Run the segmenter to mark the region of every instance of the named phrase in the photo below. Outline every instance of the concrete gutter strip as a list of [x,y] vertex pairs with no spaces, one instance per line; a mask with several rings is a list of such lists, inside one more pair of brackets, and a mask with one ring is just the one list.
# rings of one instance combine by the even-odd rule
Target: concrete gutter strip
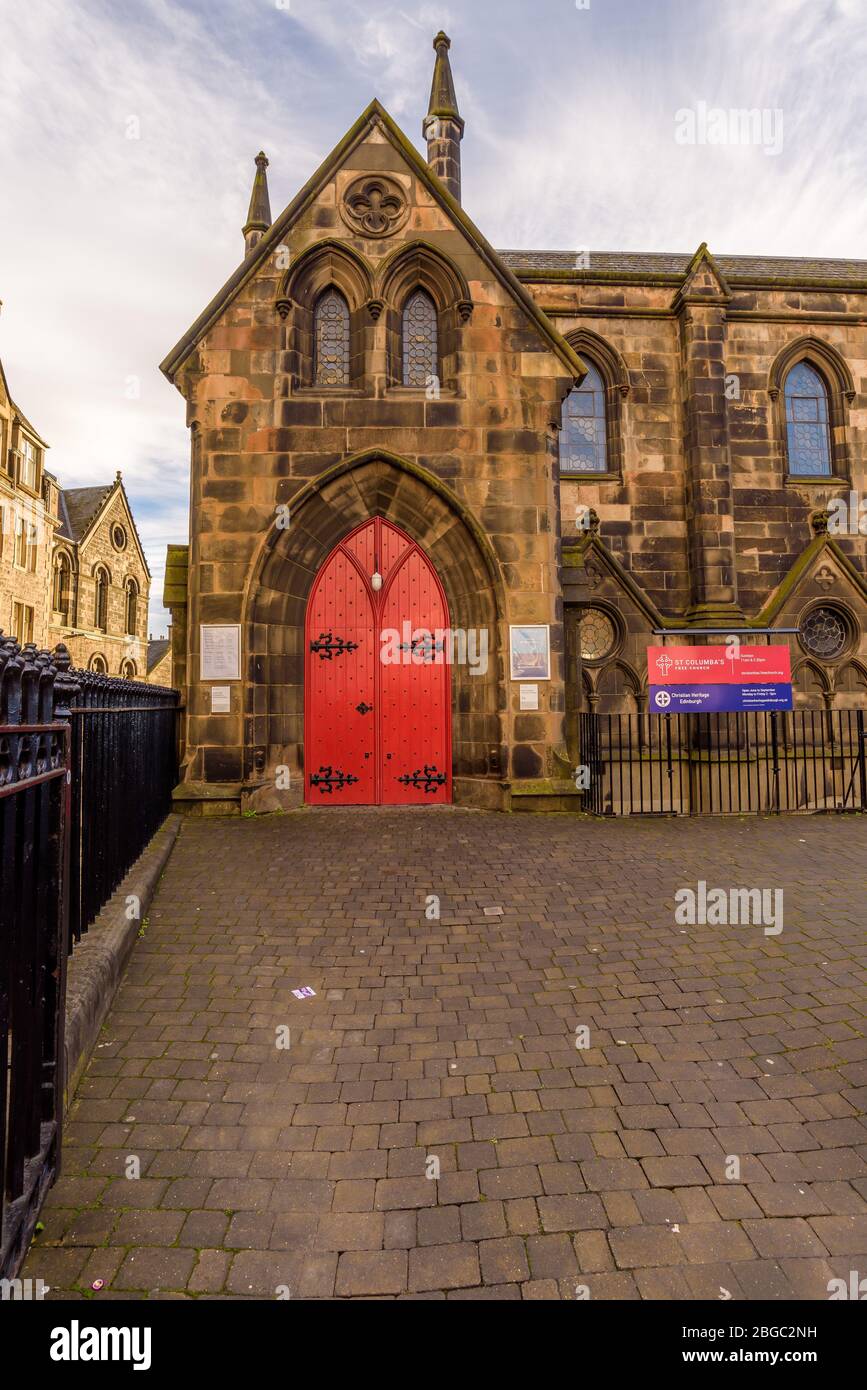
[[[183,819],[180,815],[170,814],[74,950],[68,964],[65,1033],[64,1109],[68,1108],[113,1001],[156,887],[177,838]],[[140,915],[130,920],[127,916],[126,900],[132,894],[140,900]]]

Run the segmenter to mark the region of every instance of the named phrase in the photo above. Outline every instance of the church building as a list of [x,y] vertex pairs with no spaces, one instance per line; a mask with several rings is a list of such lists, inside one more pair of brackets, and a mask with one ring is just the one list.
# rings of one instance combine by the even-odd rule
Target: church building
[[647,713],[647,647],[661,641],[723,641],[727,633],[790,645],[796,704],[821,711],[867,705],[867,357],[867,261],[721,255],[702,245],[693,253],[496,250],[462,208],[461,145],[464,135],[445,33],[438,33],[423,156],[375,99],[284,211],[271,218],[265,154],[258,154],[241,264],[161,364],[187,403],[192,475],[189,547],[170,547],[164,600],[172,612],[172,667],[186,704],[179,806],[200,814],[301,805],[454,803],[507,810],[556,803],[578,757],[577,722],[582,711]]

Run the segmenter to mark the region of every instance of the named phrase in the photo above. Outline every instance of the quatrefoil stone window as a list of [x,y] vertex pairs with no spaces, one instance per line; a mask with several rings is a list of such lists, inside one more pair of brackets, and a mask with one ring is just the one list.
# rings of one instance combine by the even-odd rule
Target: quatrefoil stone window
[[390,235],[399,230],[409,215],[409,205],[403,190],[395,181],[382,177],[365,176],[352,182],[346,191],[341,208],[343,219],[351,229],[366,237],[381,237]]

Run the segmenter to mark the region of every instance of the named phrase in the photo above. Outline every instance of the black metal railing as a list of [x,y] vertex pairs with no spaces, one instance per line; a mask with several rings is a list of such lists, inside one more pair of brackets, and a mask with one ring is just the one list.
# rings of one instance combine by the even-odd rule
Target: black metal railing
[[78,941],[125,875],[170,810],[172,790],[177,780],[177,732],[178,692],[89,672],[73,671],[77,689],[71,711],[72,835],[70,894],[70,933],[72,942]]
[[30,1238],[44,1194],[59,1170],[63,1096],[63,1040],[66,963],[69,952],[123,878],[169,810],[176,771],[178,692],[70,669],[69,653],[61,646],[51,654],[0,636],[0,1278],[13,1278]]
[[55,683],[59,673],[46,653],[0,641],[0,1222],[0,1278],[14,1272],[27,1247],[44,1193],[53,1179],[58,1162],[62,1101],[63,1011],[68,924],[67,908],[70,726],[54,718]]
[[582,713],[579,717],[580,760],[590,771],[584,806],[598,815],[754,814],[867,810],[867,722],[864,710],[801,710],[789,712],[743,712],[727,714],[612,714]]

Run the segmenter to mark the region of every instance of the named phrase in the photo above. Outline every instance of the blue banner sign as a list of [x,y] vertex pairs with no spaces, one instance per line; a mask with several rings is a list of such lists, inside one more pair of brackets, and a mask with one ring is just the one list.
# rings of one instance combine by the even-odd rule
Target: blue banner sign
[[660,713],[701,712],[727,712],[789,710],[793,709],[792,685],[787,683],[752,684],[650,685],[650,711]]

